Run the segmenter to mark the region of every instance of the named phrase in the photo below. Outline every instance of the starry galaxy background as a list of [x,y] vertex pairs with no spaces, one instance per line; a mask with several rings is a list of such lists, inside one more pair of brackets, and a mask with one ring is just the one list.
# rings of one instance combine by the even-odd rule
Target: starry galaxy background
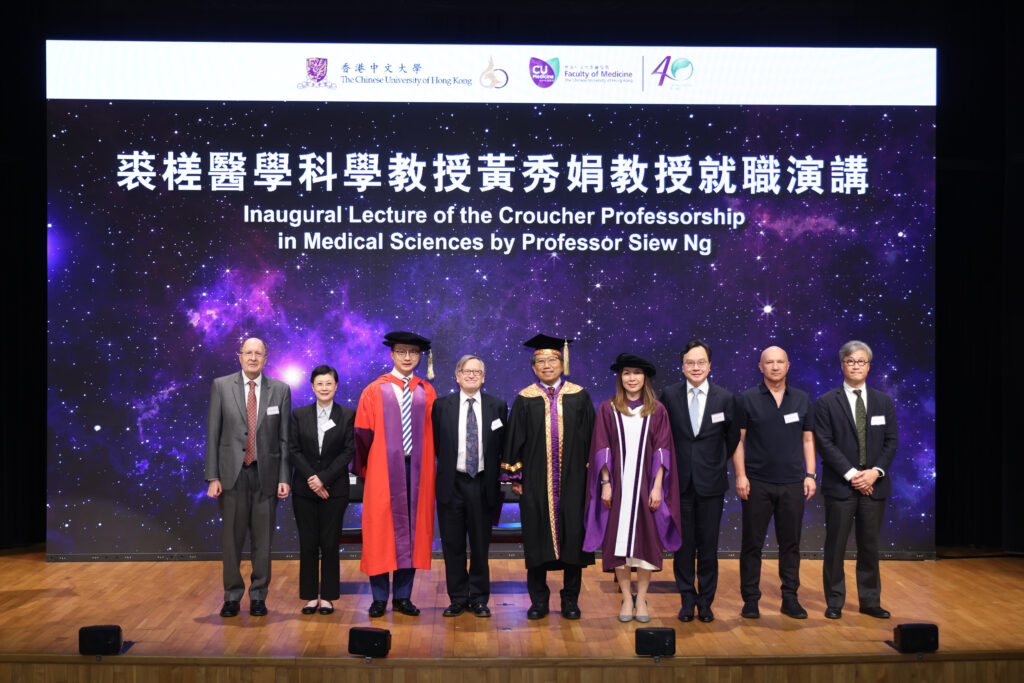
[[[390,330],[412,330],[433,339],[437,394],[454,391],[454,363],[465,352],[487,361],[486,391],[509,400],[534,378],[523,341],[538,332],[572,337],[570,377],[599,403],[615,391],[610,365],[623,350],[651,358],[659,367],[655,389],[682,379],[677,352],[692,336],[707,339],[713,350],[711,380],[737,393],[760,382],[759,351],[775,343],[788,350],[791,383],[816,397],[842,382],[836,351],[849,338],[866,340],[876,353],[868,383],[894,396],[901,444],[890,473],[894,482],[882,536],[889,557],[924,557],[934,552],[935,405],[934,108],[818,107],[348,104],[51,101],[48,105],[48,552],[52,558],[202,557],[220,552],[221,524],[203,478],[206,409],[212,379],[237,371],[239,341],[254,334],[269,342],[268,373],[291,384],[294,407],[313,402],[307,374],[316,364],[329,363],[340,371],[337,401],[354,408],[362,387],[391,366],[380,337]],[[243,208],[446,208],[453,204],[480,209],[618,209],[743,211],[749,222],[736,231],[724,227],[432,225],[413,229],[429,236],[539,233],[615,237],[641,231],[661,237],[692,233],[713,238],[713,255],[686,253],[489,252],[302,251],[278,249],[277,234],[403,231],[407,226],[281,226],[243,223]],[[468,194],[435,192],[428,162],[423,192],[397,193],[387,186],[386,159],[398,151],[429,160],[438,152],[476,156],[490,152],[516,155],[516,168],[527,154],[553,154],[562,172],[555,193],[524,192],[522,175],[514,174],[514,192],[480,191],[480,174],[470,174]],[[662,154],[690,154],[694,168],[704,155],[736,157],[735,194],[657,195],[654,162]],[[840,196],[828,191],[828,162],[836,155],[866,155],[870,188],[864,195]],[[210,151],[238,151],[248,157],[245,192],[211,192],[206,172]],[[198,152],[203,159],[203,190],[171,193],[159,178],[167,152]],[[779,195],[753,195],[742,189],[742,155],[775,154],[783,167]],[[565,171],[570,154],[603,154],[606,185],[602,193],[568,192]],[[155,191],[117,187],[117,154],[138,150],[157,155]],[[294,184],[271,193],[250,184],[257,151],[289,152]],[[384,186],[359,193],[342,185],[345,153],[379,152]],[[608,162],[620,152],[648,162],[647,193],[618,194],[609,186]],[[825,194],[786,192],[788,155],[826,160]],[[296,183],[298,154],[334,152],[335,187],[307,192]],[[820,552],[824,538],[823,503],[818,495],[806,507],[803,550]],[[723,519],[722,551],[739,549],[740,506],[730,490]],[[290,502],[279,505],[275,553],[298,550]],[[358,526],[359,506],[350,506],[345,526]]]

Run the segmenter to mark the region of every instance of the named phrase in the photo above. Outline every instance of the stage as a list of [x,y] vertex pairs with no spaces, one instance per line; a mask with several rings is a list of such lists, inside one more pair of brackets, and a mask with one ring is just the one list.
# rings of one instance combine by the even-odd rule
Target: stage
[[[418,573],[412,601],[423,610],[418,618],[389,613],[382,619],[368,619],[369,590],[356,561],[342,561],[342,597],[333,616],[299,614],[298,561],[275,561],[267,617],[250,617],[245,599],[240,617],[222,620],[219,562],[46,563],[43,552],[0,554],[0,681],[106,681],[129,680],[204,681],[520,681],[642,681],[909,680],[1024,680],[1024,557],[883,563],[883,605],[894,614],[890,621],[879,620],[857,613],[852,561],[846,562],[850,602],[840,621],[825,620],[820,561],[802,561],[800,600],[811,616],[801,622],[781,615],[776,561],[764,562],[760,620],[739,617],[738,560],[723,560],[714,623],[678,622],[679,599],[671,579],[671,560],[652,585],[650,625],[675,628],[677,655],[657,662],[634,655],[634,631],[640,623],[619,624],[616,585],[595,567],[585,570],[580,621],[563,620],[556,610],[560,576],[552,574],[552,615],[534,623],[524,617],[529,603],[522,560],[492,559],[492,618],[441,617],[447,602],[442,561],[435,559],[432,571]],[[97,658],[77,655],[78,628],[95,624],[120,624],[131,647],[121,656]],[[899,654],[887,644],[897,623],[931,622],[939,625],[939,652],[922,656]],[[375,626],[392,630],[391,656],[369,662],[346,652],[349,626]]]

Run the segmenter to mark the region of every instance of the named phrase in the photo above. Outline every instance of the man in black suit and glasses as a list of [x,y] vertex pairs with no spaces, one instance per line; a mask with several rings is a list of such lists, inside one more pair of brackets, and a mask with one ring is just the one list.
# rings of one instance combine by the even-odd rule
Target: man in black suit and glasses
[[826,393],[818,399],[815,409],[814,434],[817,447],[824,463],[822,486],[825,498],[826,528],[823,569],[823,580],[827,606],[825,617],[839,620],[845,601],[844,552],[851,529],[855,528],[857,553],[856,574],[860,612],[881,619],[888,619],[891,614],[880,606],[880,582],[878,541],[886,501],[891,489],[888,472],[897,447],[897,426],[893,402],[888,395],[865,386],[873,354],[867,343],[854,340],[843,345],[839,353],[840,365],[844,378],[843,385]]
[[[473,355],[464,355],[456,364],[455,377],[461,391],[435,400],[432,415],[436,463],[436,495],[440,534],[445,564],[447,590],[452,604],[442,612],[444,617],[456,617],[468,609],[478,617],[489,617],[491,613],[487,605],[490,592],[488,554],[494,510],[499,500],[499,477],[507,409],[506,402],[479,391],[485,380],[485,366],[481,359]],[[465,569],[467,532],[469,539],[469,572]]]
[[734,420],[734,397],[728,390],[708,382],[712,349],[703,341],[695,339],[688,342],[681,353],[682,370],[686,380],[666,387],[659,398],[668,411],[676,454],[676,470],[679,480],[682,532],[682,545],[674,555],[674,572],[682,603],[678,618],[684,622],[693,621],[695,606],[699,621],[710,622],[715,618],[711,606],[716,592],[718,577],[718,548],[720,524],[728,482],[725,463],[733,455],[739,436]]

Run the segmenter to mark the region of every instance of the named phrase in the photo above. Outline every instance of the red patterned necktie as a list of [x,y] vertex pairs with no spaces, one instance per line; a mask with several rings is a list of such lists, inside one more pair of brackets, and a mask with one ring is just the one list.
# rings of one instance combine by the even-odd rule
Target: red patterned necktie
[[256,460],[255,448],[255,440],[257,416],[257,401],[255,393],[255,381],[248,381],[249,389],[247,404],[248,435],[244,460],[246,467]]

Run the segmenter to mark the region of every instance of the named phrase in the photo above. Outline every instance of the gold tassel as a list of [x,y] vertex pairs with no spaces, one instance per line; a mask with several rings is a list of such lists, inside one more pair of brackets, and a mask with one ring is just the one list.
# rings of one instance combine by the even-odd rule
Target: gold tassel
[[433,361],[432,350],[428,350],[428,354],[427,377],[428,381],[433,381],[435,377],[433,366]]
[[563,345],[563,375],[570,375],[569,364],[569,350],[568,341],[565,341]]

